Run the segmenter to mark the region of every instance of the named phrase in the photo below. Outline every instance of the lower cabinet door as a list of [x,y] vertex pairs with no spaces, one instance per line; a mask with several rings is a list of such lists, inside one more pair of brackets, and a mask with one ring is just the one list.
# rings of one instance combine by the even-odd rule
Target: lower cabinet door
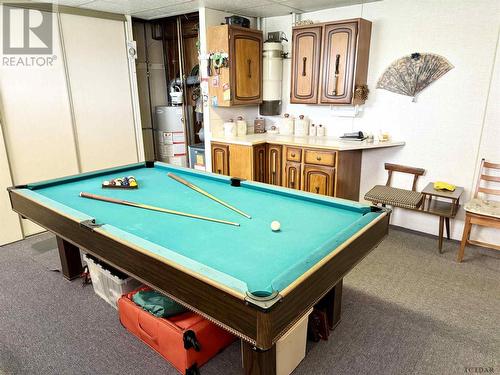
[[266,145],[267,157],[268,160],[267,165],[267,179],[269,184],[281,186],[282,182],[282,145],[268,144]]
[[254,171],[253,175],[254,177],[254,181],[265,183],[267,182],[266,177],[266,144],[261,144],[259,145],[253,146],[253,151]]
[[284,186],[290,188],[299,190],[301,187],[301,164],[299,163],[292,162],[288,162],[286,163],[285,172],[285,182]]
[[218,144],[212,143],[212,171],[219,174],[228,175],[229,173],[229,146],[224,144]]
[[324,167],[311,165],[305,165],[304,168],[303,179],[304,177],[304,186],[303,190],[314,193],[323,195],[334,196],[335,172],[335,168]]

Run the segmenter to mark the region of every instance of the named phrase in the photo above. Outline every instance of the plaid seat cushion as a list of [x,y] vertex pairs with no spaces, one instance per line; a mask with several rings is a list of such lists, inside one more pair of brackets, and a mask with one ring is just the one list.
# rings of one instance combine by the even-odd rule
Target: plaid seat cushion
[[388,186],[382,185],[377,185],[365,194],[364,199],[371,201],[375,203],[387,204],[392,206],[412,209],[414,208],[418,208],[422,200],[423,196],[421,193],[409,190],[396,188]]
[[484,200],[478,198],[474,198],[465,205],[464,208],[467,212],[475,213],[476,214],[494,217],[500,219],[500,201]]

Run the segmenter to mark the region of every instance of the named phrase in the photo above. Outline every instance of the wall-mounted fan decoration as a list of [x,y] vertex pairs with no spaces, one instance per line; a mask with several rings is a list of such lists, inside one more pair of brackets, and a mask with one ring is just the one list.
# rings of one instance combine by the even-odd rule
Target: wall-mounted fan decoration
[[379,79],[376,88],[384,89],[396,93],[413,97],[413,102],[416,102],[416,96],[429,85],[441,77],[454,67],[443,57],[435,54],[427,53],[415,53],[401,58],[392,63],[386,70]]

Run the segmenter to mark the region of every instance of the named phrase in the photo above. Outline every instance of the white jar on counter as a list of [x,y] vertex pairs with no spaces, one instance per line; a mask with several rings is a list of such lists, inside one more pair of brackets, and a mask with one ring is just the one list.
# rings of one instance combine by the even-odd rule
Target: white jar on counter
[[286,113],[283,118],[279,127],[279,134],[282,135],[293,135],[294,131],[294,119],[290,117],[290,115]]
[[211,123],[211,131],[212,137],[223,137],[224,135],[224,123],[218,122],[216,122],[212,125]]
[[319,124],[316,128],[316,135],[319,136],[325,136],[326,131],[325,127],[321,124]]
[[245,120],[244,120],[242,116],[238,116],[237,118],[236,125],[236,136],[245,136],[247,133],[247,124]]
[[223,126],[224,130],[224,136],[227,137],[235,137],[237,134],[236,126],[232,118],[229,121],[225,122]]
[[309,127],[309,135],[311,136],[315,136],[317,135],[317,131],[316,126],[315,124],[311,123]]
[[309,133],[309,120],[304,118],[304,115],[300,115],[299,117],[300,118],[295,120],[295,129],[294,134],[297,136],[307,136]]

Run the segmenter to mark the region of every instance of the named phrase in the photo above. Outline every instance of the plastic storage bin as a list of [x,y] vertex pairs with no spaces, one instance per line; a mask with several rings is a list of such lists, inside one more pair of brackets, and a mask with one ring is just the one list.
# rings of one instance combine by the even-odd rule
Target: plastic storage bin
[[305,356],[307,336],[308,319],[313,309],[311,309],[276,342],[276,371],[277,375],[289,375],[299,364],[303,360]]
[[94,291],[98,295],[116,309],[117,309],[117,300],[124,294],[126,294],[138,288],[142,283],[126,275],[119,271],[115,270],[110,266],[86,254],[84,254],[84,260],[88,267]]

